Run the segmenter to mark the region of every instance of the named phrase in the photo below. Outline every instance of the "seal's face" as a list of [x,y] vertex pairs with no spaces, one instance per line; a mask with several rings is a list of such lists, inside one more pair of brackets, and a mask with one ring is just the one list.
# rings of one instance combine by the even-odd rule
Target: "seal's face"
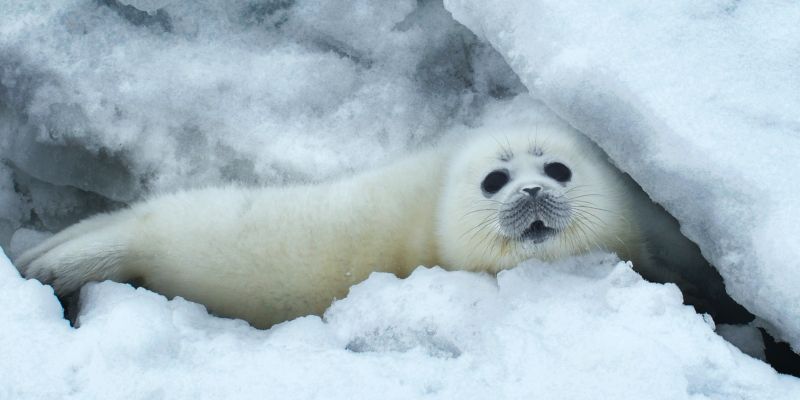
[[439,226],[442,254],[448,263],[463,267],[485,268],[488,264],[497,269],[512,266],[528,258],[550,260],[599,248],[612,248],[629,229],[624,228],[624,194],[618,176],[601,151],[584,137],[569,128],[557,126],[492,133],[476,137],[454,157],[442,199]]
[[520,242],[541,243],[552,239],[569,226],[572,218],[573,210],[570,199],[566,194],[570,190],[573,176],[572,170],[565,159],[555,154],[545,154],[543,148],[531,142],[523,153],[503,145],[496,156],[497,162],[491,171],[486,173],[480,185],[481,195],[494,205],[497,220],[496,227],[499,234],[509,239]]

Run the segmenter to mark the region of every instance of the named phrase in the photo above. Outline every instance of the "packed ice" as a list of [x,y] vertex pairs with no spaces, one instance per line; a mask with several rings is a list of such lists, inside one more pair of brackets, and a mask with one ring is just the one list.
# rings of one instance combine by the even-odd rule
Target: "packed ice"
[[759,318],[748,326],[719,325],[683,302],[676,286],[647,282],[611,254],[591,254],[550,265],[532,261],[494,276],[421,267],[408,279],[375,273],[320,316],[303,317],[265,330],[209,315],[201,305],[112,282],[90,284],[82,291],[78,328],[69,325],[51,288],[22,278],[0,252],[0,398],[456,398],[701,398],[794,399],[800,392],[798,379],[776,373],[766,363],[758,326],[800,348],[800,193],[791,182],[800,172],[800,76],[800,6],[789,2],[734,1],[647,3],[617,1],[596,5],[578,1],[358,0],[331,2],[288,0],[179,1],[175,0],[0,0],[0,249],[12,257],[56,231],[97,212],[117,209],[153,193],[225,183],[266,184],[319,181],[378,165],[473,126],[520,113],[554,113],[592,138],[655,200],[667,208],[723,276],[729,293]]

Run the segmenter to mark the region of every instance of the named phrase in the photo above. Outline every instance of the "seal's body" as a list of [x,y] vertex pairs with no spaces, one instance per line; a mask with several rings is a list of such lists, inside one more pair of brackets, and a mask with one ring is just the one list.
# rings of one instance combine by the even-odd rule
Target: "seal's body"
[[63,231],[22,255],[16,262],[23,274],[53,285],[58,294],[72,293],[89,280],[139,281],[143,286],[169,296],[181,296],[206,305],[215,314],[246,319],[260,328],[301,315],[322,313],[334,298],[343,298],[350,286],[365,279],[374,270],[406,276],[419,265],[493,272],[510,267],[529,258],[548,260],[598,249],[613,251],[635,262],[647,262],[647,255],[629,203],[629,188],[621,174],[609,165],[601,151],[581,135],[564,126],[550,125],[477,135],[460,145],[445,145],[413,155],[387,166],[329,183],[269,188],[226,187],[182,192],[158,197],[118,212],[92,217]]

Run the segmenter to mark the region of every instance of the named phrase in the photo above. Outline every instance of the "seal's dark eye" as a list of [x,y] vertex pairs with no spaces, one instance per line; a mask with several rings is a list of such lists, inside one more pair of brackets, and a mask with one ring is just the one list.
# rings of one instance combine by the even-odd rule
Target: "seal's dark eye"
[[488,174],[482,182],[481,187],[484,192],[491,194],[498,192],[503,186],[507,184],[510,178],[508,172],[504,170],[495,170]]
[[561,163],[557,162],[545,164],[544,170],[545,174],[559,182],[566,182],[570,180],[572,174],[570,169],[565,165]]

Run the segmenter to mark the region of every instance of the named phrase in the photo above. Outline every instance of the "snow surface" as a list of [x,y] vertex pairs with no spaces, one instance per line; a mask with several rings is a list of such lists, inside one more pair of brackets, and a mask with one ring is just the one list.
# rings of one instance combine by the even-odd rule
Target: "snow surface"
[[778,336],[800,351],[800,204],[800,191],[794,181],[800,172],[800,3],[785,1],[734,0],[641,2],[624,0],[596,3],[574,0],[445,0],[445,6],[457,19],[500,51],[530,91],[560,116],[599,143],[622,170],[631,174],[647,193],[678,218],[687,237],[699,244],[705,256],[720,270],[731,296],[763,320]]
[[241,321],[210,317],[201,306],[178,298],[171,300],[145,290],[110,282],[88,285],[83,291],[84,304],[78,329],[70,328],[50,287],[20,278],[11,263],[0,253],[0,320],[4,321],[0,358],[0,398],[122,399],[181,398],[403,399],[416,398],[447,399],[599,399],[796,399],[800,389],[800,379],[778,374],[767,365],[744,354],[714,333],[712,323],[682,304],[678,287],[645,282],[626,264],[609,255],[595,254],[552,264],[529,262],[493,277],[482,274],[420,268],[404,281],[386,273],[375,273],[330,308],[322,319],[315,316],[299,318],[264,331],[255,329]]

